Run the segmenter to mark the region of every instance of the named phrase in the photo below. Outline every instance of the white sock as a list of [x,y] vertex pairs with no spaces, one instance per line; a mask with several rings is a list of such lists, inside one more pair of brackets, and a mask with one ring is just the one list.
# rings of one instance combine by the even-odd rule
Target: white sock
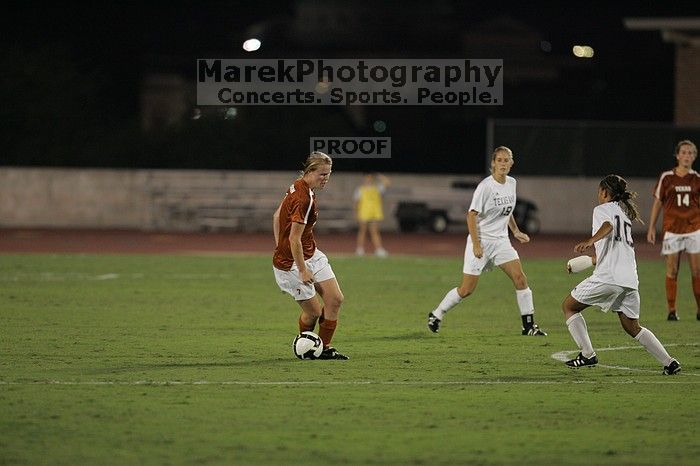
[[433,312],[433,313],[438,319],[442,319],[445,313],[453,307],[457,305],[462,299],[457,290],[457,288],[453,288],[448,292],[438,306]]
[[641,330],[634,338],[664,366],[668,366],[673,360],[664,347],[654,334],[649,330],[643,327],[642,326]]
[[577,313],[570,317],[566,322],[569,332],[579,348],[584,357],[589,358],[595,355],[588,333],[586,323],[581,313]]
[[516,297],[521,316],[524,315],[533,314],[534,312],[533,295],[531,290],[528,286],[528,288],[521,290],[516,290]]

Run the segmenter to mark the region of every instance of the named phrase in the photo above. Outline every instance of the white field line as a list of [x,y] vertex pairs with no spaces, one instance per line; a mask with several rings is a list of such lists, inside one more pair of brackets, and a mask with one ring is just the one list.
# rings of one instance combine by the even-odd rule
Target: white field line
[[[176,381],[150,380],[128,381],[72,381],[50,380],[22,381],[0,381],[0,386],[51,385],[78,386],[197,386],[201,385],[218,386],[353,386],[368,385],[391,386],[441,386],[516,385],[575,385],[579,384],[600,385],[626,385],[635,384],[658,385],[674,385],[700,384],[700,379],[690,379],[686,380],[684,376],[698,377],[700,374],[681,372],[682,376],[665,377],[658,380],[594,381],[558,381],[536,380],[473,380],[451,381],[393,381],[371,380],[339,381],[211,381],[204,380],[192,381]],[[597,364],[601,367],[643,373],[660,374],[660,370],[649,370],[618,366]],[[578,350],[568,350],[554,353],[550,356],[557,361],[565,361],[578,352]],[[640,346],[622,346],[596,349],[596,352],[644,349]],[[689,344],[668,344],[667,347],[682,346],[697,346],[697,342]]]
[[54,380],[32,381],[0,381],[0,386],[58,385],[63,386],[213,386],[349,386],[371,385],[394,386],[445,386],[510,385],[660,385],[675,385],[700,384],[700,380],[680,380],[676,376],[672,379],[664,378],[659,380],[641,381],[634,380],[620,381],[531,381],[487,380],[440,381],[381,381],[377,380],[355,381],[209,381],[205,380],[193,381],[161,381],[151,380],[129,381],[64,381]]
[[[49,380],[25,381],[0,381],[0,386],[31,385],[97,386],[199,386],[203,385],[216,386],[357,386],[364,385],[387,386],[452,386],[505,385],[620,385],[640,384],[653,385],[690,385],[700,384],[700,379],[685,379],[684,375],[698,377],[700,374],[681,372],[682,376],[664,377],[654,380],[596,381],[579,381],[515,380],[473,380],[451,381],[393,381],[371,380],[339,381],[211,381],[204,380],[194,381],[165,381],[159,380],[119,381],[71,381]],[[643,373],[660,374],[660,370],[647,370],[618,366],[605,365],[597,364],[601,367]],[[552,358],[559,361],[565,361],[579,350],[568,350],[552,353]],[[598,352],[642,349],[642,346],[624,346],[597,349]],[[691,344],[668,344],[667,347],[678,346],[697,346],[696,342]]]
[[[634,368],[623,366],[606,365],[598,363],[597,366],[606,368],[645,373],[660,373],[660,370],[650,370]],[[553,359],[564,362],[570,359],[580,351],[578,350],[568,350],[564,351],[556,352],[551,355]],[[597,348],[595,349],[596,353],[600,352],[611,351],[634,350],[645,349],[640,345],[635,346],[623,346],[619,347]],[[666,347],[691,346],[697,346],[697,343],[690,343],[688,344],[671,344],[663,345]],[[698,377],[700,374],[685,372],[682,369],[681,373],[688,376]],[[682,367],[683,362],[680,361]]]
[[[147,276],[142,273],[135,273],[121,274],[117,273],[91,274],[75,272],[70,273],[39,272],[41,273],[26,273],[0,274],[0,282],[59,282],[82,281],[126,280],[141,280]],[[157,275],[159,280],[211,280],[216,279],[229,280],[234,278],[234,274],[200,274],[174,273],[170,274]]]

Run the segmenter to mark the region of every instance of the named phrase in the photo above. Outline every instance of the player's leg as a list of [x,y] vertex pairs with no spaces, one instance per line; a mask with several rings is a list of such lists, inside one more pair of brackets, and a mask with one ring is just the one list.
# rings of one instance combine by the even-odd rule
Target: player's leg
[[463,274],[461,283],[456,289],[458,295],[460,300],[465,298],[472,294],[475,290],[477,286],[480,277],[479,275]]
[[379,229],[379,225],[378,221],[373,221],[368,224],[370,236],[374,249],[376,255],[380,257],[387,257],[387,251],[383,248],[382,243],[381,237]]
[[681,252],[673,252],[666,255],[666,268],[665,285],[668,315],[667,320],[674,321],[678,320],[676,310],[677,282]]
[[461,282],[459,286],[449,291],[434,312],[440,319],[448,311],[459,303],[463,299],[472,294],[476,289],[480,275],[463,274]]
[[[440,328],[442,320],[447,312],[454,307],[464,298],[470,295],[475,289],[478,283],[479,277],[482,272],[490,263],[490,257],[485,246],[483,256],[478,258],[474,255],[473,248],[473,244],[470,236],[468,236],[465,248],[462,280],[459,286],[448,291],[436,308],[428,314],[428,321],[427,325],[430,331],[437,333]],[[482,246],[486,245],[482,241]]]
[[628,334],[634,338],[653,356],[664,366],[663,374],[671,375],[680,371],[680,365],[677,360],[671,357],[659,340],[651,331],[644,327],[640,326],[638,319],[628,317],[624,312],[618,312],[619,319],[623,328]]
[[364,250],[365,238],[367,230],[367,222],[363,221],[358,221],[358,230],[356,242],[356,254],[361,256],[364,255]]
[[[323,301],[323,305],[319,322],[319,335],[324,343],[324,348],[329,348],[331,341],[336,329],[340,310],[344,297],[331,266],[326,256],[321,251],[317,249],[311,259],[306,262],[311,271],[314,279],[314,288]],[[322,353],[321,359],[344,359],[342,358],[332,358],[324,357]]]
[[522,335],[546,336],[545,332],[541,330],[534,320],[534,312],[535,312],[532,292],[528,285],[527,278],[522,268],[522,264],[518,258],[501,264],[499,266],[513,282],[516,292],[516,298],[522,321]]
[[696,315],[697,320],[700,320],[700,252],[698,253],[694,253],[688,254],[692,278],[692,286],[693,292],[695,299],[697,308]]
[[448,291],[444,298],[433,312],[441,320],[445,313],[446,313],[455,306],[463,299],[467,297],[473,293],[478,283],[479,277],[478,275],[463,274],[462,280],[459,286]]
[[344,296],[335,277],[314,283],[316,290],[323,300],[323,318],[326,320],[337,320],[339,316],[341,306],[344,300]]
[[668,353],[664,347],[653,333],[639,324],[640,302],[640,296],[638,290],[627,290],[614,305],[613,309],[617,310],[620,321],[623,328],[628,334],[634,338],[653,356],[662,364],[664,368],[663,373],[669,375],[676,373],[680,371],[680,364],[673,358]]
[[319,294],[323,302],[323,306],[321,320],[329,319],[332,320],[337,320],[340,308],[344,298],[337,281],[335,275],[326,255],[317,249],[311,259],[307,260],[307,265],[313,274],[314,284],[313,283],[314,292]]
[[334,348],[330,346],[332,339],[336,330],[341,306],[344,300],[344,296],[335,277],[324,280],[315,283],[316,290],[323,300],[322,317],[319,322],[319,334],[324,344],[324,350],[319,359],[350,359],[347,357],[337,352]]
[[580,351],[579,355],[575,358],[566,362],[567,366],[574,367],[589,366],[597,364],[598,361],[589,336],[585,320],[581,312],[589,306],[578,301],[572,295],[568,295],[562,303],[562,309],[565,317],[568,330]]
[[436,309],[428,314],[428,327],[432,332],[437,333],[441,325],[442,320],[447,312],[461,302],[462,299],[472,294],[478,283],[479,275],[463,274],[462,280],[459,286],[448,291],[439,304]]
[[317,295],[311,298],[297,301],[302,310],[299,319],[299,329],[300,333],[304,331],[314,331],[316,324],[322,313],[322,307]]
[[302,310],[298,323],[300,332],[307,331],[313,331],[318,320],[322,313],[322,308],[313,285],[308,284],[301,282],[297,269],[286,271],[278,269],[273,267],[273,271],[277,283],[281,290],[293,297],[300,306]]

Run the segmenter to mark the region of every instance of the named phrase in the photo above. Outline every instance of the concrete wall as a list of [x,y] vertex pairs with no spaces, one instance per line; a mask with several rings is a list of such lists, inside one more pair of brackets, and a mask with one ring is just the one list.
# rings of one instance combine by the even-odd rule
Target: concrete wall
[[[535,202],[539,208],[539,216],[542,227],[542,232],[561,233],[590,232],[593,206],[597,205],[597,188],[601,178],[557,178],[535,177],[517,177],[518,183],[518,196],[529,199]],[[642,220],[647,224],[653,202],[652,192],[657,179],[635,178],[627,178],[629,189],[638,193],[638,197],[635,201],[638,205]],[[638,234],[646,232],[647,226],[635,221],[633,225],[633,231]],[[656,226],[660,227],[660,219]]]
[[52,227],[143,228],[151,222],[148,207],[149,203],[146,188],[147,173],[143,171],[117,170],[0,168],[0,227]]
[[[198,230],[196,206],[206,202],[225,211],[234,211],[244,199],[253,199],[259,208],[260,220],[255,223],[259,229],[265,229],[272,214],[287,187],[295,178],[295,172],[151,170],[127,170],[0,168],[0,227],[121,228],[151,230]],[[578,178],[518,177],[518,196],[535,202],[538,208],[542,233],[580,233],[589,231],[592,209],[596,204],[596,190],[599,178]],[[480,177],[471,176],[390,174],[393,183],[385,198],[386,219],[381,227],[387,231],[398,228],[393,215],[398,202],[412,198],[439,197],[449,190],[450,183],[457,180],[479,181]],[[318,194],[323,206],[340,211],[347,210],[348,225],[352,226],[352,192],[362,179],[362,174],[335,172],[326,191]],[[652,200],[651,192],[655,179],[628,179],[632,188],[641,194],[638,200],[643,219],[647,222]],[[635,225],[635,233],[646,231],[643,225]],[[460,225],[454,229],[466,229]]]

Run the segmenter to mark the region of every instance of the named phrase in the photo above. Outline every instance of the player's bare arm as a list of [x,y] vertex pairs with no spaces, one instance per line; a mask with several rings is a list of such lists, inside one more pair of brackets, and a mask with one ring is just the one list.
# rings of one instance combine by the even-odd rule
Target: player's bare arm
[[273,216],[273,229],[275,241],[275,246],[277,246],[279,242],[279,220],[281,208],[281,202],[280,205],[274,213]]
[[483,256],[483,250],[481,245],[479,236],[478,231],[477,220],[478,212],[474,210],[470,210],[467,215],[467,223],[469,234],[472,240],[473,250],[475,257],[480,258]]
[[304,283],[309,284],[313,282],[313,278],[311,272],[307,269],[304,261],[304,257],[301,238],[305,227],[305,224],[293,222],[291,226],[290,237],[290,246],[292,255],[299,271],[300,278]]
[[662,207],[661,201],[657,198],[655,198],[652,206],[649,223],[647,234],[647,239],[648,243],[655,244],[656,236],[656,222]]
[[516,239],[522,243],[526,243],[530,241],[529,236],[520,230],[512,214],[511,213],[509,220],[508,225],[513,234]]
[[576,273],[580,272],[596,265],[596,256],[595,254],[591,256],[584,255],[573,258],[568,261],[566,265],[566,269],[569,274]]
[[574,247],[574,251],[581,253],[592,246],[594,243],[603,238],[612,232],[613,228],[612,224],[609,222],[604,222],[596,233],[589,239],[579,243]]

